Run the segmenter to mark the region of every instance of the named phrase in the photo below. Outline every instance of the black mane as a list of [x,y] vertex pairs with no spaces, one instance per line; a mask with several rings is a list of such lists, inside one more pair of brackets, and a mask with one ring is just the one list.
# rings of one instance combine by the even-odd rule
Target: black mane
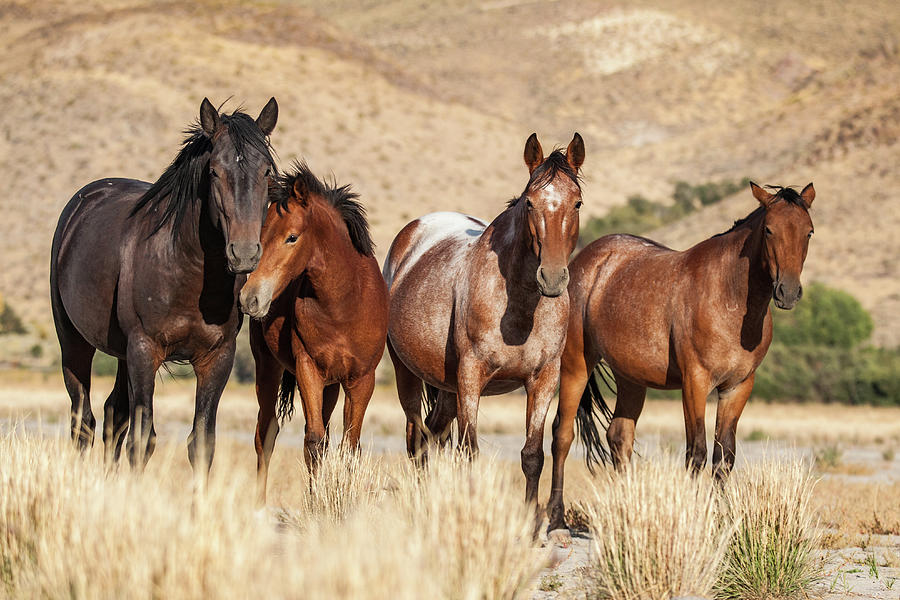
[[[773,202],[780,200],[799,206],[806,210],[808,210],[799,192],[794,188],[789,186],[785,187],[773,185],[765,185],[764,187],[775,191]],[[723,235],[731,232],[765,212],[766,208],[760,205],[746,217],[736,220],[730,229],[718,235]]]
[[[159,216],[150,235],[154,235],[171,220],[173,224],[172,235],[175,236],[187,210],[199,196],[203,182],[208,175],[208,159],[213,147],[212,141],[202,129],[198,121],[185,131],[186,137],[177,156],[160,177],[140,198],[130,214],[132,217],[148,205]],[[238,110],[230,115],[220,115],[221,123],[226,127],[237,156],[245,156],[247,148],[262,156],[274,172],[275,166],[269,141],[252,117]]]
[[365,207],[358,201],[359,195],[351,191],[351,185],[336,186],[336,183],[329,183],[319,180],[311,171],[305,162],[293,161],[292,172],[280,175],[270,188],[269,195],[270,202],[277,203],[278,210],[289,210],[289,203],[295,183],[300,179],[311,194],[319,195],[338,211],[346,227],[353,245],[358,252],[366,256],[374,256],[374,245],[369,230]]
[[581,189],[581,180],[579,174],[573,170],[569,163],[565,153],[560,149],[556,149],[532,172],[528,183],[520,196],[512,199],[507,204],[507,208],[515,206],[530,190],[537,188],[541,188],[546,186],[561,173],[568,177],[575,183],[579,190]]

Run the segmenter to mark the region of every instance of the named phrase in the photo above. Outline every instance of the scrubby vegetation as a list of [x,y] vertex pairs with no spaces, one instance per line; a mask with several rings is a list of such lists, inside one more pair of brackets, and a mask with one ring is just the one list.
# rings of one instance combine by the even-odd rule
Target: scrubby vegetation
[[629,196],[625,205],[613,207],[605,216],[592,218],[581,224],[579,246],[583,247],[598,237],[613,233],[627,233],[639,235],[658,227],[678,220],[704,206],[713,204],[749,185],[749,178],[738,181],[711,182],[695,185],[682,181],[676,182],[673,190],[671,203],[654,202],[640,195]]
[[851,295],[814,282],[804,288],[804,297],[792,311],[773,310],[774,326],[774,341],[764,362],[757,373],[753,395],[772,400],[843,402],[854,404],[900,405],[900,350],[865,346],[873,329],[872,318]]
[[17,315],[9,304],[5,302],[3,296],[0,294],[0,335],[9,334],[22,334],[27,331],[20,317]]

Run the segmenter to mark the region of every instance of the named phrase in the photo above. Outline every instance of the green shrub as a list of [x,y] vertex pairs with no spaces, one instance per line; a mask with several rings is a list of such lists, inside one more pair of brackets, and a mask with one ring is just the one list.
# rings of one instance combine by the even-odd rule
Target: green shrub
[[26,333],[26,329],[20,317],[15,313],[10,305],[4,302],[2,296],[0,296],[0,335],[7,334],[22,334]]
[[779,342],[788,346],[811,345],[842,348],[852,348],[869,338],[873,330],[873,322],[870,315],[853,296],[843,291],[830,288],[820,283],[814,282],[804,288],[804,296],[792,311],[774,311],[775,336]]
[[654,202],[640,195],[633,195],[628,198],[626,204],[613,207],[604,216],[590,219],[581,225],[579,243],[582,247],[599,237],[614,233],[625,233],[639,235],[661,226],[678,220],[703,206],[715,203],[747,186],[750,182],[746,178],[738,182],[733,181],[713,182],[696,185],[692,185],[682,181],[676,182],[672,195],[673,204]]

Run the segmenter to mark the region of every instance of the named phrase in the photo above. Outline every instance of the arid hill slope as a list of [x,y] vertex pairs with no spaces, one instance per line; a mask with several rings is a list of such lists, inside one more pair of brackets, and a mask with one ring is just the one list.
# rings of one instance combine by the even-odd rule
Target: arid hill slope
[[[303,156],[315,171],[354,185],[368,207],[380,257],[405,221],[435,209],[456,209],[491,218],[526,182],[520,154],[527,135],[537,130],[545,147],[566,143],[576,129],[586,137],[585,213],[597,215],[634,193],[664,200],[676,180],[699,182],[748,176],[762,183],[817,184],[816,233],[807,275],[852,291],[876,315],[878,342],[900,344],[900,211],[897,207],[900,117],[900,11],[894,2],[745,2],[714,5],[696,0],[665,2],[538,2],[506,0],[364,3],[350,0],[240,3],[86,2],[0,2],[3,27],[0,58],[0,170],[8,190],[0,198],[0,293],[33,325],[48,328],[47,271],[50,240],[60,208],[81,185],[105,175],[155,179],[175,154],[184,128],[195,117],[202,97],[255,112],[274,94],[283,109],[273,139],[282,164]],[[753,206],[747,193],[653,235],[679,248],[725,228]]]

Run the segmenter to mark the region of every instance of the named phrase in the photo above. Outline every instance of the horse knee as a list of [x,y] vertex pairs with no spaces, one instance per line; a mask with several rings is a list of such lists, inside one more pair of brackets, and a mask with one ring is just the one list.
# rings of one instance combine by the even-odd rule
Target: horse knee
[[535,448],[526,448],[521,451],[521,461],[523,472],[527,478],[539,477],[543,467],[544,459],[544,453],[542,448],[539,446]]

